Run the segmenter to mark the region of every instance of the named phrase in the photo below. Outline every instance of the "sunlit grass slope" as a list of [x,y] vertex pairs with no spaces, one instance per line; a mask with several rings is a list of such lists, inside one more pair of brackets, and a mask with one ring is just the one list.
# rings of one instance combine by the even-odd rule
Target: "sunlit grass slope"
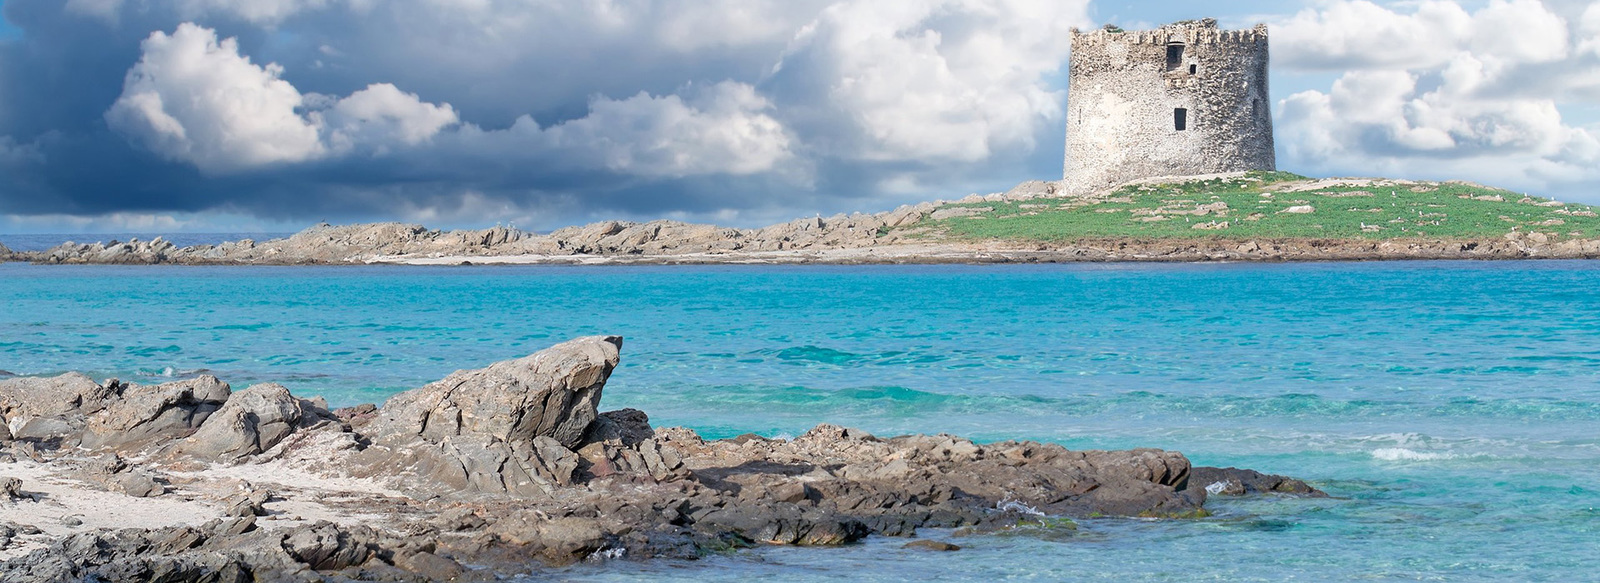
[[1505,190],[1464,183],[1381,180],[1313,180],[1285,172],[1254,172],[1240,177],[1165,184],[1130,185],[1105,195],[945,205],[916,225],[929,233],[960,239],[1055,240],[1090,238],[1284,238],[1391,239],[1397,238],[1470,239],[1498,238],[1515,231],[1556,239],[1600,237],[1600,217],[1595,207],[1550,201]]

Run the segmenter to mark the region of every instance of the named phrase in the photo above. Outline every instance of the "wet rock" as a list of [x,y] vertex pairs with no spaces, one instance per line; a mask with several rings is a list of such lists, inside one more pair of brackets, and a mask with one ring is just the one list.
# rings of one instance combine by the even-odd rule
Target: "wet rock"
[[1291,494],[1309,497],[1327,497],[1326,493],[1311,486],[1302,481],[1284,476],[1267,474],[1252,470],[1233,468],[1195,467],[1191,470],[1190,481],[1191,487],[1202,489],[1214,495],[1239,496],[1251,494],[1272,493]]
[[962,547],[947,542],[923,539],[907,543],[901,548],[945,552],[959,551]]
[[281,385],[269,383],[255,385],[231,395],[223,405],[208,417],[192,435],[178,444],[176,452],[205,460],[234,461],[244,457],[261,453],[272,447],[293,431],[304,415],[301,400],[294,397]]

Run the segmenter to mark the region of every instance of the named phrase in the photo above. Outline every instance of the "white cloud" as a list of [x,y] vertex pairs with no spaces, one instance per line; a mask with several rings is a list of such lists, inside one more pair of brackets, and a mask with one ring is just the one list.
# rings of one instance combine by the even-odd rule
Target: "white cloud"
[[609,170],[639,175],[680,177],[685,175],[715,173],[748,174],[771,170],[789,155],[789,139],[781,123],[765,113],[773,106],[748,84],[724,81],[688,102],[676,95],[654,97],[642,92],[625,100],[596,99],[591,102],[589,116],[548,128],[546,137],[553,149],[586,151]]
[[[1273,30],[1276,63],[1292,70],[1345,70],[1329,91],[1303,91],[1282,101],[1278,121],[1279,143],[1286,151],[1285,166],[1301,171],[1466,178],[1531,190],[1561,189],[1579,182],[1600,179],[1600,161],[1593,132],[1565,124],[1560,111],[1561,100],[1580,93],[1596,76],[1578,74],[1593,67],[1579,60],[1586,23],[1569,23],[1537,0],[1494,0],[1472,13],[1451,2],[1425,0],[1402,11],[1359,0],[1340,0],[1296,15]],[[1585,14],[1599,14],[1595,5]]]
[[206,173],[222,173],[271,164],[299,162],[322,156],[326,151],[316,123],[295,111],[305,103],[300,91],[280,77],[283,69],[275,64],[259,66],[239,53],[236,39],[218,40],[215,31],[185,22],[170,35],[156,31],[141,44],[143,55],[125,77],[123,93],[105,114],[110,126],[167,158],[189,162]]
[[457,114],[449,104],[438,105],[422,102],[417,95],[403,92],[390,83],[372,85],[335,102],[320,115],[332,134],[328,137],[335,150],[348,150],[356,144],[397,144],[416,145],[428,140],[445,128],[460,122]]
[[[452,105],[429,103],[388,83],[374,84],[343,98],[314,94],[304,95],[282,78],[283,68],[275,64],[257,65],[239,53],[235,39],[218,40],[214,30],[186,23],[170,35],[156,31],[143,44],[144,57],[127,74],[123,94],[105,114],[110,126],[168,159],[191,163],[205,173],[221,174],[365,152],[382,157],[399,148],[424,146],[452,126],[458,126],[456,145],[471,147],[489,157],[517,160],[575,159],[592,167],[643,176],[680,176],[717,173],[746,174],[769,170],[789,155],[789,140],[781,123],[765,113],[772,105],[747,84],[723,81],[688,101],[677,95],[656,97],[643,92],[624,100],[593,98],[588,116],[544,129],[526,115],[508,129],[487,131],[471,124],[461,125]],[[482,144],[520,140],[520,148],[486,148]]]
[[1589,6],[1582,15],[1580,23],[1580,30],[1583,36],[1578,46],[1578,50],[1600,56],[1600,1]]
[[1058,71],[1065,61],[1070,47],[1070,27],[1087,24],[1087,1],[1050,2],[1031,0],[916,0],[901,2],[854,0],[833,4],[798,34],[775,76],[794,74],[810,77],[795,82],[821,85],[803,99],[826,99],[835,110],[827,115],[847,115],[860,134],[851,144],[840,146],[834,154],[871,160],[982,161],[1000,149],[1031,149],[1040,125],[1057,123],[1064,95],[1045,79]]

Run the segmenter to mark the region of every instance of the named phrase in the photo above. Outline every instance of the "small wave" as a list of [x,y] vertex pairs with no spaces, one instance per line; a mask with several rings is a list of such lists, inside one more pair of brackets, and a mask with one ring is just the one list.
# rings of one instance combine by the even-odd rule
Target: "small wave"
[[1460,455],[1442,452],[1424,452],[1403,448],[1382,448],[1373,451],[1371,455],[1375,459],[1386,461],[1431,461],[1460,458]]

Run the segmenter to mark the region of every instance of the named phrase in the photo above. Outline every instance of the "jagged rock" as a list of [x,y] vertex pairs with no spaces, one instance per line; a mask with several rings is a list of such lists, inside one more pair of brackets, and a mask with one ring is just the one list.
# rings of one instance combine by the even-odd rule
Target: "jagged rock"
[[0,498],[7,500],[15,500],[27,497],[22,491],[22,482],[19,478],[13,477],[0,477]]
[[368,432],[378,439],[419,437],[430,442],[458,436],[485,436],[511,443],[529,444],[535,436],[549,437],[566,447],[578,446],[588,425],[598,416],[597,406],[604,383],[618,363],[622,338],[593,336],[562,343],[528,357],[496,363],[484,369],[460,371],[420,389],[404,392],[386,402]]
[[83,430],[88,416],[101,410],[108,400],[118,396],[121,384],[113,380],[101,385],[78,373],[69,373],[54,377],[29,377],[0,380],[0,415],[12,427],[13,439],[43,440],[74,437]]
[[307,527],[296,528],[283,538],[283,549],[298,561],[316,570],[337,570],[363,563],[373,555],[373,536],[369,530],[357,528],[339,528],[331,523],[321,522]]
[[550,494],[556,487],[573,483],[580,459],[569,448],[580,443],[587,428],[598,417],[597,407],[605,381],[618,363],[621,338],[596,336],[565,342],[525,358],[497,363],[483,369],[460,371],[441,381],[392,397],[365,428],[376,446],[363,451],[359,461],[370,475],[393,475],[393,467],[408,468],[415,478],[409,487],[446,493],[511,493],[521,495]]
[[83,435],[82,446],[89,448],[104,447],[132,451],[155,442],[189,435],[228,400],[231,391],[229,386],[213,376],[205,375],[196,378],[150,386],[126,385],[121,391],[120,399],[110,400],[105,408],[88,417],[87,430]]
[[261,453],[272,447],[293,431],[304,415],[302,401],[294,397],[281,385],[270,383],[255,385],[231,395],[223,406],[207,417],[194,434],[177,444],[178,453],[206,460],[231,461]]
[[644,412],[634,409],[623,409],[601,413],[588,428],[583,439],[583,443],[592,443],[613,440],[630,447],[654,436],[654,429],[650,426],[648,417]]
[[[840,545],[871,535],[914,536],[918,529],[970,527],[975,534],[1039,520],[1041,516],[1200,517],[1211,480],[1232,480],[1245,492],[1300,492],[1304,482],[1244,470],[1195,468],[1179,453],[1156,450],[1072,451],[1058,445],[1023,442],[979,443],[945,434],[884,438],[836,425],[821,425],[792,440],[749,436],[711,442],[684,428],[653,429],[639,410],[596,413],[594,406],[619,357],[620,338],[590,337],[558,345],[532,356],[459,373],[391,400],[388,405],[328,412],[322,403],[298,399],[278,385],[258,385],[229,396],[200,388],[220,381],[197,378],[180,388],[82,385],[75,407],[11,406],[7,411],[43,412],[65,421],[82,414],[91,428],[122,427],[143,431],[159,452],[132,465],[112,452],[86,458],[83,449],[42,447],[28,456],[38,463],[76,469],[111,489],[138,495],[160,494],[165,463],[190,492],[208,472],[227,485],[220,508],[204,503],[215,518],[198,526],[87,533],[59,538],[51,547],[0,564],[0,581],[168,581],[489,579],[525,573],[529,558],[560,566],[595,557],[689,557],[756,544]],[[334,499],[361,513],[361,526],[321,523],[289,527],[277,520],[256,524],[273,493],[238,480],[237,468],[195,469],[190,456],[317,471],[322,479],[348,484]],[[324,494],[292,487],[280,490],[286,510]],[[227,397],[212,414],[196,422],[208,397]],[[0,495],[21,496],[20,481],[0,481]],[[909,547],[954,550],[930,540]],[[813,225],[857,219],[834,216]],[[13,453],[33,442],[11,443]]]

